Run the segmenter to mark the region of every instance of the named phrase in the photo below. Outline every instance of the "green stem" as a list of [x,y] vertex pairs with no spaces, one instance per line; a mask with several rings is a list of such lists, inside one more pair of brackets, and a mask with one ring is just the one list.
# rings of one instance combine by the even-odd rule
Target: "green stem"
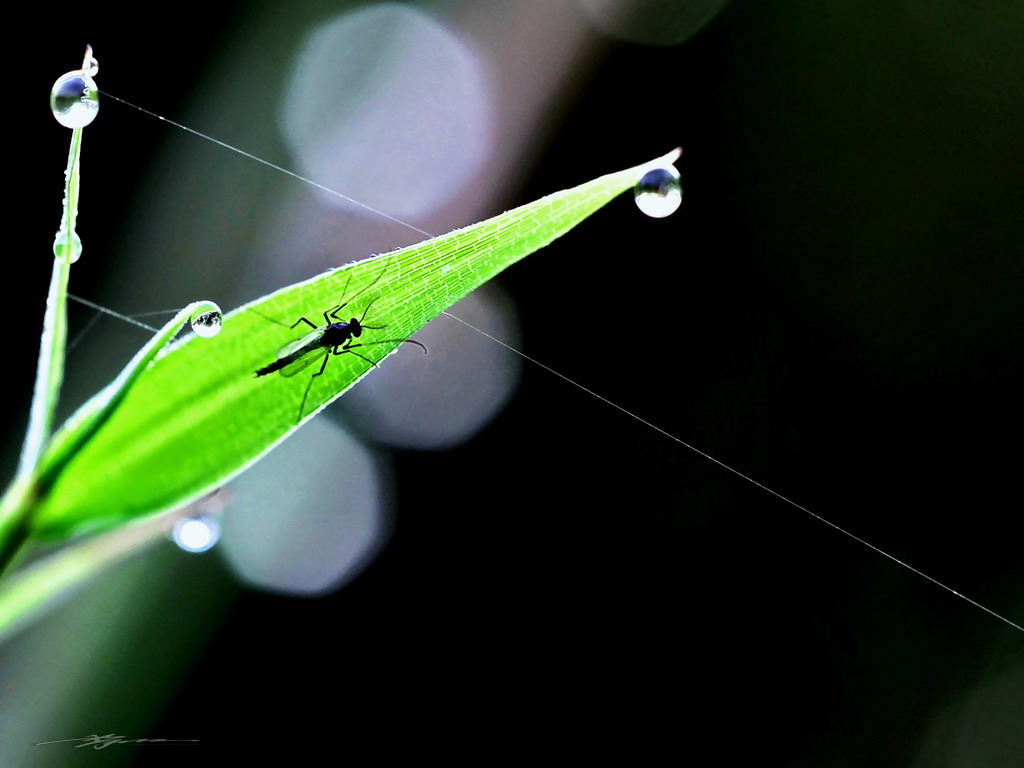
[[30,522],[32,511],[48,492],[54,479],[64,466],[115,412],[134,383],[153,362],[193,316],[213,310],[220,311],[214,303],[204,300],[191,303],[177,313],[133,358],[119,376],[72,419],[77,420],[77,428],[70,430],[70,437],[50,441],[44,451],[27,471],[18,475],[0,501],[0,575],[10,566],[29,539],[31,532]]
[[127,556],[139,552],[163,539],[173,526],[173,521],[183,513],[179,510],[169,514],[159,515],[77,543],[30,565],[5,579],[0,589],[0,643],[37,613],[59,598],[84,585],[86,581]]
[[82,135],[82,128],[73,129],[65,178],[64,210],[54,247],[54,262],[44,319],[33,399],[17,476],[0,503],[0,575],[9,566],[28,540],[30,515],[39,496],[38,464],[52,431],[60,388],[63,379],[67,329],[67,289],[71,265],[77,258],[81,249],[75,229],[79,195],[79,163]]
[[43,326],[35,387],[26,437],[19,467],[19,474],[24,476],[32,472],[52,431],[58,396],[63,377],[67,328],[67,288],[71,265],[80,251],[75,230],[79,192],[79,162],[82,128],[73,130],[65,179],[64,213],[54,248],[54,263]]
[[0,576],[11,566],[23,549],[29,538],[29,529],[28,520],[37,498],[37,481],[32,475],[18,475],[0,501]]

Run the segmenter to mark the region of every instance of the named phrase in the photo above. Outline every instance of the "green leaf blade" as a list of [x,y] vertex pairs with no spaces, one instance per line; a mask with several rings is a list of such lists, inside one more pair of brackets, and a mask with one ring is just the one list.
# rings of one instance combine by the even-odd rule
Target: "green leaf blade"
[[[304,324],[288,329],[301,315],[320,326],[325,310],[349,300],[339,318],[360,317],[369,306],[364,325],[387,327],[365,332],[358,342],[405,338],[511,264],[556,239],[622,192],[631,189],[647,169],[673,161],[676,153],[546,197],[493,218],[410,247],[348,265],[278,291],[225,315],[222,331],[212,339],[191,336],[169,347],[133,384],[114,413],[48,481],[31,523],[35,536],[60,538],[111,528],[136,518],[185,504],[218,487],[249,466],[298,427],[299,405],[308,382],[306,371],[291,379],[275,373],[257,377],[254,372],[274,361],[277,351],[310,329]],[[323,375],[313,380],[301,420],[305,421],[374,369],[355,353],[331,356]],[[362,346],[358,351],[375,362],[396,351],[400,342]],[[75,417],[55,439],[54,455],[60,455],[60,445],[72,443],[83,419]],[[403,345],[403,354],[419,354],[413,345]],[[319,369],[319,362],[308,369],[309,375]]]

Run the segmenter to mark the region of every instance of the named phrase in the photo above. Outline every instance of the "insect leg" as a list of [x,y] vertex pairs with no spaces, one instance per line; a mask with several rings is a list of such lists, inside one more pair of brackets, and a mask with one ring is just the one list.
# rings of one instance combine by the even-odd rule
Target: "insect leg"
[[[330,324],[329,314],[339,311],[346,306],[349,302],[344,300],[351,282],[351,275],[350,275],[341,294],[341,302],[338,304],[331,307],[324,312],[324,316],[326,324]],[[358,292],[355,296],[359,296]]]
[[280,321],[255,309],[250,308],[246,311],[252,312],[266,320],[280,326],[294,329],[295,327],[301,320],[290,326],[286,323]]
[[317,377],[323,374],[329,359],[329,355],[324,355],[324,359],[319,371],[311,376],[300,405],[297,424],[301,421],[304,412],[305,402],[306,402],[314,380]]
[[[344,304],[327,311],[330,313],[330,318],[336,320],[340,320],[337,315],[347,305]],[[368,303],[362,315],[359,320],[360,325],[375,301],[381,297],[377,296]],[[325,313],[325,318],[327,317],[327,313]],[[379,329],[386,326],[380,326]],[[331,322],[328,319],[328,324]]]
[[[387,271],[387,267],[385,267],[372,282],[361,289],[348,300],[343,302],[337,306],[332,308],[327,311],[333,319],[338,320],[336,313],[341,311],[347,305],[378,283]],[[364,311],[363,316],[364,318],[369,308],[379,297],[375,297],[370,303]],[[351,281],[351,275],[346,283],[342,297],[343,299]]]
[[[337,355],[343,354],[351,351],[350,346],[366,346],[362,344],[356,344],[358,345],[341,346],[337,346],[332,350],[332,354]],[[357,352],[351,352],[365,361],[374,367],[379,367],[378,364],[368,358]]]
[[303,316],[298,319],[295,323],[290,326],[293,330],[299,323],[304,322],[311,327],[315,329],[319,327]]

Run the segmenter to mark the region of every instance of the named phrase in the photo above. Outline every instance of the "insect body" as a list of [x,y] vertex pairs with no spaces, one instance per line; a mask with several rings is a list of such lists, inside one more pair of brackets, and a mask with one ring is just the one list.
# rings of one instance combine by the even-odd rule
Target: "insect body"
[[313,330],[281,347],[275,361],[255,371],[255,376],[259,377],[278,371],[282,376],[292,377],[322,359],[319,370],[311,376],[301,402],[297,421],[301,421],[306,401],[314,379],[324,373],[330,356],[348,353],[354,354],[376,368],[378,364],[354,348],[390,343],[409,343],[420,346],[426,354],[426,347],[418,341],[407,339],[386,339],[368,342],[353,343],[354,339],[361,337],[364,330],[379,330],[385,327],[364,325],[363,321],[376,299],[369,302],[360,318],[351,317],[347,322],[337,316],[348,302],[344,302],[323,312],[324,325],[318,326],[304,316],[288,327],[294,329],[303,322]]

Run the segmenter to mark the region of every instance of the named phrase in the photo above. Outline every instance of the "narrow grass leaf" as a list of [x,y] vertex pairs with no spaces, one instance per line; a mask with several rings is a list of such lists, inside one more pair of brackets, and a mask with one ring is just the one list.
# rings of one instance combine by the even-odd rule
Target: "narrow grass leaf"
[[[311,329],[304,324],[292,330],[268,319],[291,323],[303,315],[320,324],[324,311],[348,297],[355,297],[338,318],[359,317],[369,305],[364,324],[387,328],[364,331],[357,343],[406,338],[454,303],[513,263],[559,237],[623,191],[631,190],[646,170],[674,161],[676,153],[554,194],[469,227],[394,252],[357,262],[280,290],[225,315],[221,332],[213,338],[190,336],[166,348],[121,394],[119,403],[97,428],[94,420],[81,415],[72,418],[55,439],[40,470],[48,478],[31,522],[35,536],[59,538],[111,528],[132,519],[188,503],[238,474],[374,368],[355,353],[332,356],[323,374],[312,382],[300,421],[298,405],[319,361],[292,378],[275,373],[257,377],[253,373],[274,361],[278,350]],[[396,350],[400,342],[362,346],[357,351],[376,363]],[[78,431],[91,425],[94,431],[83,441]],[[413,345],[403,345],[404,354],[420,354]]]

